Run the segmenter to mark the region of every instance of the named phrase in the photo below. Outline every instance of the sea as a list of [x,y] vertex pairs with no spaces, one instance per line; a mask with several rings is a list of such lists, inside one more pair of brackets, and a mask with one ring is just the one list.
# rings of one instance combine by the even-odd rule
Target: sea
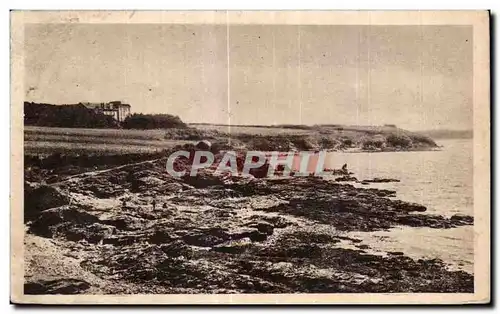
[[[426,206],[428,214],[436,214],[449,217],[455,214],[473,215],[473,143],[472,139],[437,140],[438,145],[443,146],[438,151],[385,152],[367,153],[363,152],[353,153],[332,152],[328,154],[325,163],[326,168],[340,168],[343,164],[347,164],[348,170],[359,180],[378,178],[391,178],[400,180],[400,182],[381,183],[372,183],[368,187],[395,190],[397,194],[396,198],[406,201],[418,203]],[[398,251],[413,258],[441,259],[453,270],[459,269],[473,274],[474,258],[474,234],[473,225],[447,229],[441,229],[406,227],[393,228],[388,231],[372,232],[351,232],[351,236],[361,239],[376,252]]]

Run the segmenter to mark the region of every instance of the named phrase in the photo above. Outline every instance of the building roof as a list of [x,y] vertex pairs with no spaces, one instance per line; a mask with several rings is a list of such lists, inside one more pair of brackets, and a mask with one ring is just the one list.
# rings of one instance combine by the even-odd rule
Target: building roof
[[116,109],[120,107],[125,107],[129,108],[132,106],[129,104],[121,103],[121,101],[111,101],[113,102],[103,103],[97,103],[83,102],[79,103],[90,109],[95,109],[97,108],[105,110],[111,110]]

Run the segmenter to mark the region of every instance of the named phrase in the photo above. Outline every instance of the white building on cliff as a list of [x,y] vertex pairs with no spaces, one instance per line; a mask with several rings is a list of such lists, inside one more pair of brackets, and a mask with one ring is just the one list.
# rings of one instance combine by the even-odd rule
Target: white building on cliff
[[107,103],[80,103],[90,109],[96,110],[94,111],[97,112],[112,116],[117,121],[121,122],[132,113],[130,110],[131,106],[120,101],[112,101]]

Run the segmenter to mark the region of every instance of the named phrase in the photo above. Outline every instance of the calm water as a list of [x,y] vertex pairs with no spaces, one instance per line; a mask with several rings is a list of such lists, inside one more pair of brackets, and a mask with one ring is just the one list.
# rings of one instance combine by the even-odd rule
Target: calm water
[[[325,165],[328,168],[340,168],[344,163],[348,163],[348,168],[360,180],[378,177],[398,179],[402,182],[390,183],[375,183],[368,186],[396,190],[398,199],[419,203],[428,207],[427,213],[449,216],[457,213],[462,214],[473,215],[472,140],[444,140],[437,143],[444,146],[441,151],[417,152],[359,153],[330,153]],[[472,273],[474,256],[473,247],[474,234],[472,226],[466,226],[447,230],[426,228],[395,228],[387,232],[361,233],[352,233],[378,251],[401,251],[410,256],[417,258],[439,258],[448,263],[451,268],[458,268]]]

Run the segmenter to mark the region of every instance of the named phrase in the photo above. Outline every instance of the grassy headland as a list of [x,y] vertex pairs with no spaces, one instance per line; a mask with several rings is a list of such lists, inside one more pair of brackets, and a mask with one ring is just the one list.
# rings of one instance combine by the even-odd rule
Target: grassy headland
[[337,125],[316,125],[312,126],[300,125],[258,126],[237,126],[202,124],[191,124],[190,126],[202,131],[211,131],[210,136],[217,140],[231,139],[232,146],[255,150],[275,150],[279,151],[300,150],[337,150],[360,151],[390,151],[413,150],[429,150],[437,148],[437,144],[429,137],[392,126],[359,126]]
[[80,153],[96,154],[151,153],[171,148],[178,144],[193,143],[203,139],[207,139],[224,149],[276,151],[308,150],[381,151],[431,150],[437,148],[436,143],[429,137],[394,127],[380,126],[300,126],[300,128],[291,126],[233,126],[192,124],[187,128],[153,129],[149,130],[127,129],[106,129],[62,128],[29,126],[25,127],[24,135],[25,153],[30,154],[50,154],[56,152],[65,154]]
[[252,125],[223,125],[199,123],[187,125],[177,116],[166,114],[142,114],[134,113],[120,123],[111,117],[97,111],[87,108],[83,104],[69,105],[55,105],[24,102],[25,148],[28,154],[49,154],[54,152],[68,154],[75,153],[108,154],[151,153],[170,148],[178,144],[206,139],[213,141],[222,149],[261,150],[266,151],[321,150],[370,151],[387,151],[428,150],[437,148],[436,144],[430,137],[398,128],[394,125],[375,126],[323,125],[276,125],[272,126]]

